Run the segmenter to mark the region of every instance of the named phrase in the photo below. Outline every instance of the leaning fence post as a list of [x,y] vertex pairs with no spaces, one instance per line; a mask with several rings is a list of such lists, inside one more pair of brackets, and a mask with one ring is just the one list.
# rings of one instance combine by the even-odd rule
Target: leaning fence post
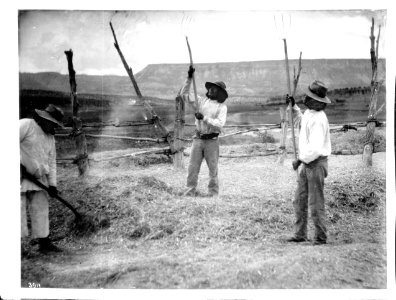
[[76,146],[76,156],[74,160],[78,167],[79,173],[80,176],[85,174],[88,168],[88,160],[87,145],[85,135],[82,129],[82,122],[79,116],[79,103],[77,97],[77,86],[75,78],[76,73],[73,67],[73,53],[72,49],[68,50],[69,51],[64,51],[66,55],[68,63],[69,79],[71,90],[72,121],[73,128],[70,135],[74,138]]
[[136,81],[134,77],[132,69],[127,63],[123,55],[117,40],[116,35],[111,22],[109,23],[113,35],[114,41],[114,46],[116,49],[119,55],[129,77],[135,90],[139,100],[142,101],[145,108],[151,115],[154,123],[155,127],[158,128],[163,136],[166,137],[170,134],[169,133],[168,131],[162,123],[159,117],[149,103],[145,100],[140,91]]

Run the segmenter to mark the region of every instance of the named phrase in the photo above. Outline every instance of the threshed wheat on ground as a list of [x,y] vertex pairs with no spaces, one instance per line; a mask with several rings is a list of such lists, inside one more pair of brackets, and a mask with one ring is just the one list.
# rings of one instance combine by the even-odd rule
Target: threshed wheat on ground
[[[51,232],[58,244],[68,250],[63,254],[47,257],[37,255],[34,250],[35,245],[24,245],[30,254],[22,260],[22,286],[39,277],[42,287],[139,288],[383,288],[386,284],[385,203],[385,152],[373,154],[373,168],[362,169],[361,155],[333,155],[330,159],[330,174],[327,180],[326,192],[329,239],[329,245],[314,247],[309,244],[291,245],[283,241],[293,230],[293,212],[291,201],[295,185],[295,173],[290,170],[291,155],[285,159],[284,165],[279,165],[275,156],[258,157],[221,158],[220,165],[222,195],[218,198],[178,196],[185,186],[185,171],[174,169],[168,156],[155,154],[91,163],[90,170],[82,185],[74,166],[69,164],[59,165],[60,188],[73,204],[100,219],[109,219],[111,224],[88,236],[78,236],[67,226],[73,217],[66,209],[55,202],[51,203]],[[344,150],[353,153],[365,134],[359,129],[357,138],[354,132],[333,132],[334,150],[339,153]],[[273,143],[223,146],[221,154],[238,156],[260,154],[266,148],[275,148]],[[381,129],[377,143],[379,151],[384,151],[385,133]],[[112,150],[99,155],[116,156],[131,150]],[[208,168],[204,167],[200,187],[204,192]]]

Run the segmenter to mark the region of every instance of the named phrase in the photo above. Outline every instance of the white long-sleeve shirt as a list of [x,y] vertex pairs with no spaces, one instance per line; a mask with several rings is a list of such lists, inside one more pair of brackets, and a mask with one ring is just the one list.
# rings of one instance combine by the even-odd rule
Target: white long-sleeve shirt
[[[221,133],[222,127],[226,124],[227,111],[227,107],[224,103],[220,103],[215,100],[212,100],[206,97],[202,97],[198,96],[198,111],[203,114],[204,117],[202,121],[195,119],[195,123],[197,130],[203,134],[216,133]],[[180,94],[182,98],[196,109],[194,98],[190,97],[190,90],[192,79],[187,78],[179,94]]]
[[318,111],[307,109],[303,114],[297,105],[294,105],[292,110],[295,123],[296,124],[300,123],[301,125],[299,136],[299,159],[307,164],[318,158],[320,156],[329,156],[331,153],[331,146],[329,125],[327,117],[324,111]]
[[[20,119],[20,163],[25,166],[28,172],[33,175],[43,183],[48,186],[56,186],[56,155],[55,140],[54,136],[50,134],[46,134],[36,122],[34,119]],[[21,192],[24,192],[32,190],[43,190],[25,178],[21,183]]]

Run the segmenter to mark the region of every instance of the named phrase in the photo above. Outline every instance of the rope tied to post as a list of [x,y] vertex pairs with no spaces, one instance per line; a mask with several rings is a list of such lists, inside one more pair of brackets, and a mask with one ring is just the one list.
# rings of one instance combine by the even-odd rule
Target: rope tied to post
[[88,154],[84,153],[85,154],[80,154],[75,157],[72,162],[74,164],[78,164],[82,161],[88,159]]
[[372,123],[373,122],[377,124],[378,122],[378,120],[372,115],[371,115],[368,117],[367,124],[370,123]]
[[185,120],[183,119],[176,118],[175,121],[175,122],[179,122],[183,124],[185,124]]

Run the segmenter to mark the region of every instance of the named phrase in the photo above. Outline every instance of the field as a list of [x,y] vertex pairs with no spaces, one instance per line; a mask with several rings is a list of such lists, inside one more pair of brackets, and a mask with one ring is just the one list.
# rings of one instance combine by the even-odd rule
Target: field
[[[52,201],[50,210],[51,236],[65,252],[48,256],[38,254],[34,242],[22,241],[23,250],[21,287],[27,287],[29,282],[39,283],[41,287],[72,288],[180,289],[263,289],[310,288],[343,289],[386,288],[385,175],[385,128],[377,128],[377,142],[373,159],[373,168],[363,168],[361,155],[332,155],[329,160],[329,174],[325,184],[327,224],[329,239],[327,245],[315,246],[308,242],[297,245],[284,242],[293,232],[294,215],[291,201],[296,184],[296,173],[291,170],[292,155],[281,165],[276,162],[276,156],[237,158],[220,158],[219,167],[221,196],[217,198],[206,197],[208,174],[206,164],[202,166],[199,187],[201,194],[197,197],[185,197],[180,195],[185,186],[186,170],[174,170],[170,158],[164,155],[154,155],[91,163],[89,173],[84,179],[78,178],[76,166],[71,164],[58,164],[58,182],[62,195],[82,212],[110,222],[89,235],[82,236],[71,230],[72,214],[56,201]],[[248,134],[222,143],[221,155],[259,154],[278,146],[276,131],[265,138]],[[141,143],[89,140],[89,152],[100,157],[133,152],[153,145]],[[333,150],[349,149],[355,151],[363,147],[364,130],[332,133]],[[70,155],[73,145],[64,138],[58,138],[59,157]]]
[[[141,104],[135,99],[128,96],[93,94],[80,94],[79,99],[81,105],[80,112],[81,119],[86,123],[96,122],[125,121],[142,121],[149,117]],[[254,97],[230,96],[226,103],[228,108],[227,124],[247,124],[280,123],[279,106],[284,104],[284,95],[279,95],[274,102],[268,97]],[[332,103],[325,109],[330,123],[342,123],[363,121],[367,119],[370,96],[369,92],[361,93],[350,93],[339,90],[333,90],[330,96]],[[31,90],[22,90],[20,98],[20,117],[30,116],[33,108],[44,108],[49,102],[58,105],[65,111],[65,123],[71,125],[71,112],[70,97],[68,93]],[[149,97],[145,98],[152,106],[165,125],[172,127],[175,117],[175,106],[174,98],[167,99]],[[379,91],[377,108],[384,104],[386,93],[384,86]],[[193,123],[192,109],[187,104],[186,113],[186,123]],[[386,107],[382,108],[377,117],[378,121],[384,121],[386,117]],[[297,103],[301,103],[302,95],[296,97]]]

